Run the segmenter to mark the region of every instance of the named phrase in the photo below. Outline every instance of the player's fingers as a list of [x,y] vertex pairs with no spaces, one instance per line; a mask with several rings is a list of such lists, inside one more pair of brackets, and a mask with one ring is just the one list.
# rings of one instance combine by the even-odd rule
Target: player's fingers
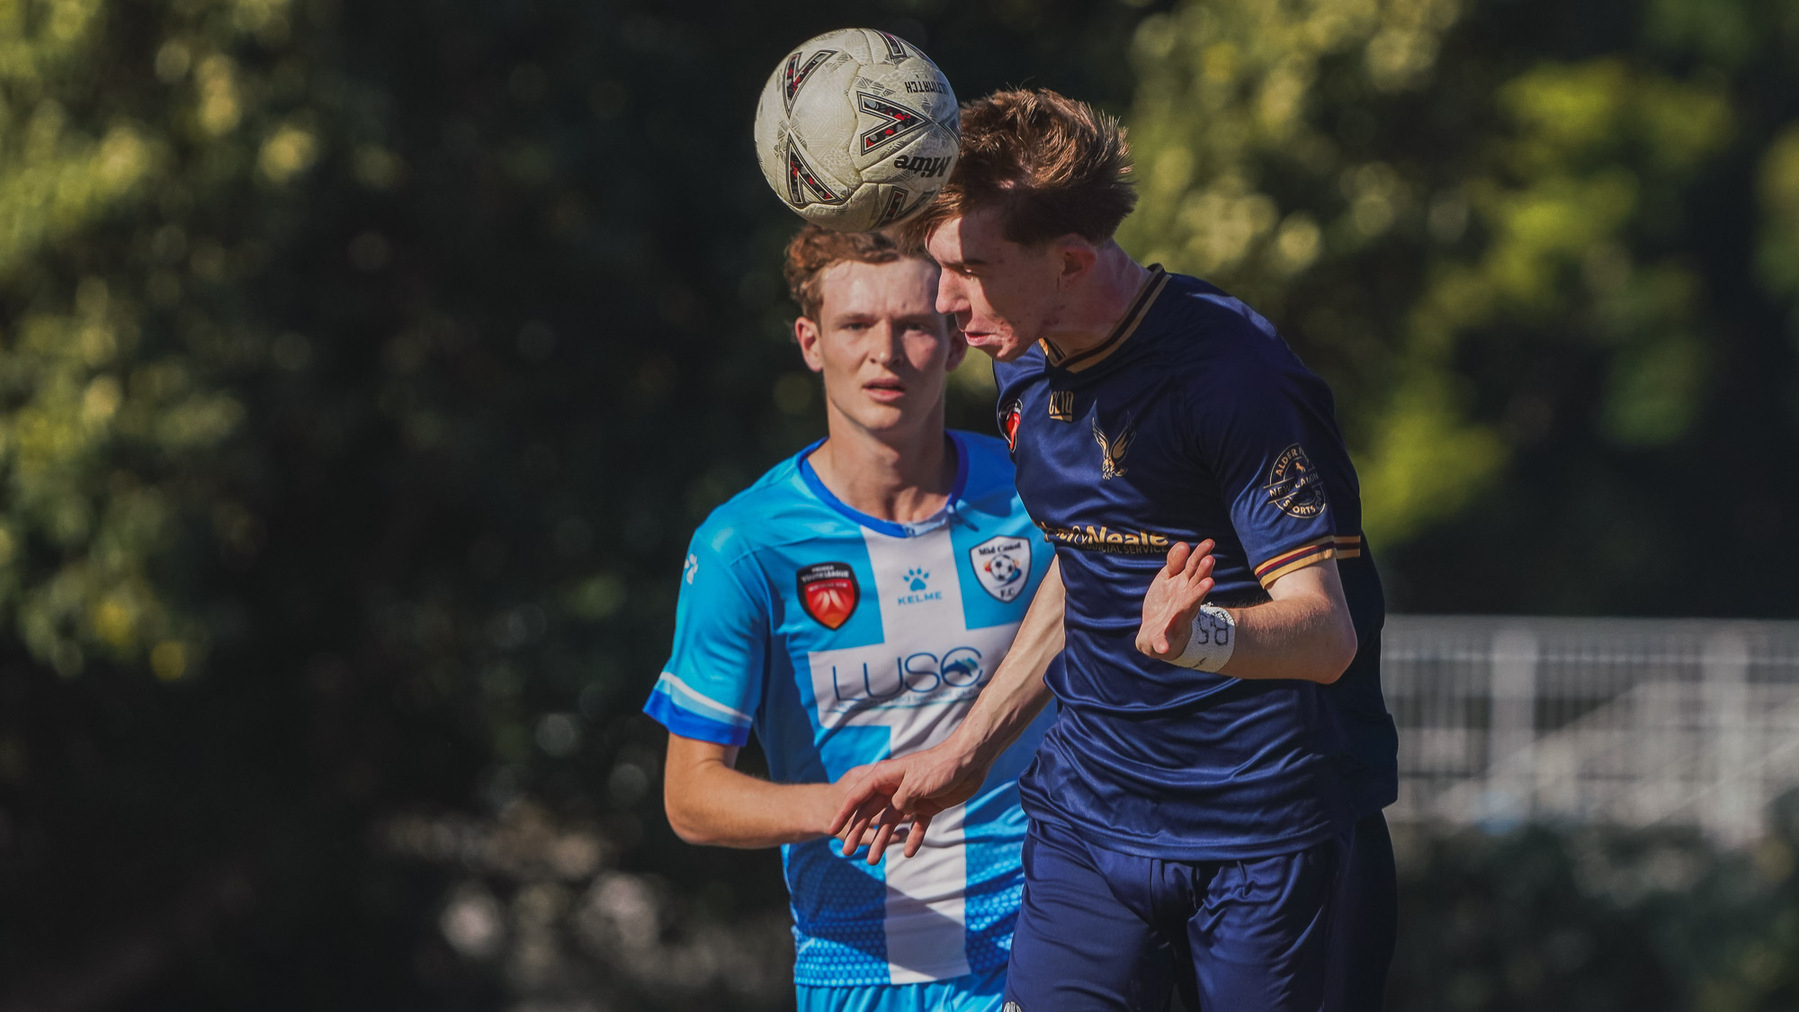
[[863,808],[875,793],[872,781],[871,770],[865,769],[857,773],[847,774],[842,783],[846,785],[846,793],[838,811],[831,821],[829,828],[830,835],[838,835],[846,826],[854,815]]
[[837,836],[844,833],[856,812],[860,808],[864,797],[858,792],[852,791],[845,799],[827,827],[828,835]]
[[1190,550],[1189,546],[1184,542],[1177,541],[1171,547],[1166,558],[1164,573],[1171,577],[1182,571],[1187,561]]
[[923,846],[925,834],[932,817],[928,815],[920,815],[915,818],[910,830],[907,834],[904,843],[904,855],[909,858],[914,857]]
[[840,835],[843,841],[846,854],[851,853],[866,839],[866,835],[879,812],[879,808],[873,802],[856,812],[849,821]]
[[1181,571],[1184,575],[1191,577],[1198,567],[1208,556],[1194,549],[1188,555],[1183,564]]
[[881,825],[870,844],[866,860],[870,866],[879,864],[892,837],[895,829],[895,821],[887,820]]

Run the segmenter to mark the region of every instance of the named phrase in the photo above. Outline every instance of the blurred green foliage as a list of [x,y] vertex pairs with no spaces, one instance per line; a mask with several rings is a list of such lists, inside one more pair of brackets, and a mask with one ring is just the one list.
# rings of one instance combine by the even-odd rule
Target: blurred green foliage
[[[0,783],[0,1007],[486,1008],[529,994],[646,1010],[788,1001],[774,857],[679,848],[659,817],[659,734],[636,713],[662,659],[686,536],[711,507],[821,430],[820,398],[792,348],[778,253],[796,224],[755,172],[747,128],[763,79],[793,43],[843,23],[834,11],[773,14],[763,4],[436,0],[402,6],[313,0],[0,0],[0,610]],[[1118,101],[1129,92],[1128,42],[1141,8],[1067,2],[960,5],[924,0],[867,6],[855,17],[924,41],[972,93],[1027,79]],[[644,956],[682,910],[699,938],[662,963]],[[991,425],[973,372],[962,421]],[[777,924],[730,953],[733,924]]]
[[[1566,5],[1448,0],[1224,0],[1184,4],[1141,25],[1134,48],[1140,76],[1131,118],[1144,202],[1120,238],[1142,257],[1214,279],[1268,314],[1333,385],[1363,480],[1368,532],[1386,556],[1400,606],[1437,610],[1791,615],[1799,601],[1773,564],[1752,574],[1727,559],[1787,540],[1795,486],[1784,464],[1798,447],[1799,169],[1792,124],[1799,111],[1799,4],[1759,2]],[[1651,546],[1694,545],[1676,565]]]
[[[666,649],[684,539],[711,507],[822,430],[820,399],[792,349],[777,254],[795,224],[753,169],[747,127],[762,79],[792,43],[853,17],[923,43],[967,98],[1011,83],[1052,86],[1129,116],[1145,201],[1123,237],[1133,251],[1216,279],[1270,315],[1337,390],[1390,584],[1402,608],[1791,615],[1795,428],[1794,335],[1799,332],[1799,7],[1774,0],[1566,6],[1530,0],[1116,2],[887,0],[846,15],[723,1],[680,10],[627,0],[426,0],[408,5],[312,0],[0,0],[0,629],[0,930],[0,1008],[491,1008],[528,1000],[566,1008],[780,1007],[787,999],[775,858],[678,847],[659,816],[658,732],[635,713]],[[1733,907],[1746,947],[1664,971],[1719,1009],[1780,1008],[1794,931],[1757,893]],[[1492,973],[1523,944],[1510,934],[1453,955],[1487,980],[1433,1006],[1439,949],[1418,949],[1397,985],[1404,1008],[1503,1007]],[[1420,924],[1525,857],[1475,838],[1412,867],[1466,869],[1418,896]],[[954,421],[991,427],[991,393],[978,359],[954,383]],[[1648,942],[1630,942],[1590,972],[1625,978]],[[1589,915],[1544,901],[1518,933]],[[1634,907],[1603,922],[1629,933]]]

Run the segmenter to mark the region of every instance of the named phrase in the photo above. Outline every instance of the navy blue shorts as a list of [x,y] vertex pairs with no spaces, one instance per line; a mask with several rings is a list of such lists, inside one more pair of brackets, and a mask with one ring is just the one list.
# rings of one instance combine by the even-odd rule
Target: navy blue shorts
[[1257,860],[1180,862],[1120,854],[1083,842],[1070,833],[1033,821],[1023,849],[1025,882],[1008,973],[1006,998],[1024,1012],[1162,1012],[1178,979],[1200,1009],[1269,1012],[1317,1012],[1324,1001],[1331,907],[1347,841],[1334,839],[1293,854]]
[[1385,985],[1395,948],[1398,910],[1396,874],[1392,842],[1384,815],[1377,812],[1356,822],[1345,865],[1333,903],[1330,953],[1327,974],[1326,1012],[1379,1012],[1384,1006]]

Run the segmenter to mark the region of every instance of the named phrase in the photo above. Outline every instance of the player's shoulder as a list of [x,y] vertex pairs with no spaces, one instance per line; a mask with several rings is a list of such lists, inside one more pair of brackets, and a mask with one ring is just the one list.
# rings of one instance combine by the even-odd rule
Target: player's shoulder
[[1271,385],[1309,387],[1312,376],[1272,323],[1248,304],[1208,282],[1184,275],[1169,275],[1168,307],[1161,318],[1158,365],[1198,397],[1225,404],[1265,393]]
[[967,454],[968,482],[973,483],[989,484],[997,481],[1010,484],[1014,481],[1014,466],[1004,440],[994,436],[962,430],[952,430],[952,434],[961,450]]
[[961,496],[964,503],[982,513],[1005,517],[1023,513],[1023,507],[1016,488],[1015,467],[1005,441],[996,437],[959,430],[952,432],[966,459],[966,475]]
[[808,449],[779,462],[749,485],[713,509],[696,529],[693,540],[695,545],[707,549],[728,563],[735,564],[764,549],[802,538],[816,529],[820,511],[818,503],[806,488],[799,465]]
[[1285,349],[1285,344],[1272,323],[1246,303],[1209,282],[1188,275],[1170,274],[1165,297],[1168,303],[1167,329],[1194,340],[1182,343],[1189,349],[1200,352],[1207,357],[1227,357],[1259,354],[1275,348]]

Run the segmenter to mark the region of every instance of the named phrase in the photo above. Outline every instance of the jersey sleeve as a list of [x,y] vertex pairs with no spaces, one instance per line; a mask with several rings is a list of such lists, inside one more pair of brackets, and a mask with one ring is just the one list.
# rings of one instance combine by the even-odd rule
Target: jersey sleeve
[[751,567],[732,557],[729,533],[702,528],[694,537],[682,573],[673,650],[643,710],[674,734],[723,745],[741,746],[747,742],[766,672],[771,610]]
[[1321,459],[1335,459],[1337,435],[1328,390],[1302,366],[1276,335],[1246,323],[1235,354],[1209,364],[1205,381],[1196,385],[1188,410],[1197,451],[1218,482],[1220,494],[1256,579],[1266,589],[1282,576],[1335,556],[1335,526],[1323,476],[1315,467],[1313,454],[1332,451]]

